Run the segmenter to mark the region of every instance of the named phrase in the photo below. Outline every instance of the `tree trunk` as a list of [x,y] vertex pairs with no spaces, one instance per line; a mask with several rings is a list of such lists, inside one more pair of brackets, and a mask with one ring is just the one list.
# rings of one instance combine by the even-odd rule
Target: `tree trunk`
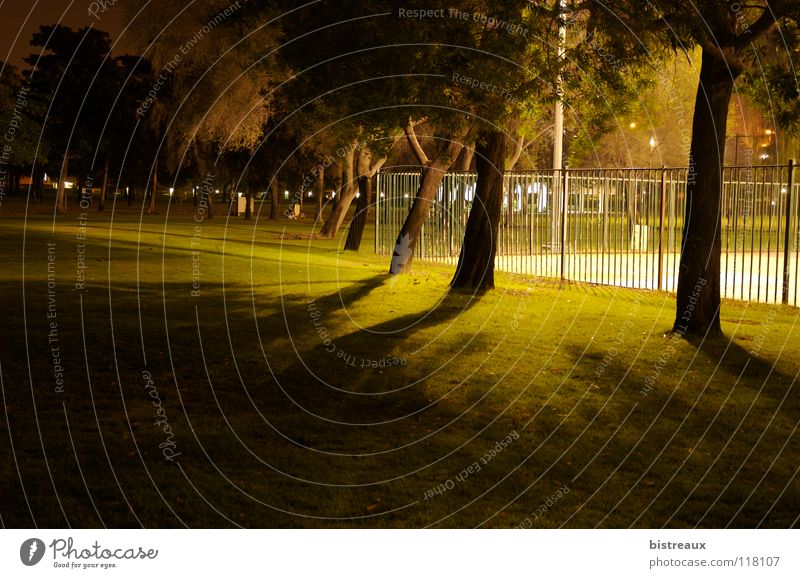
[[344,175],[342,188],[335,205],[322,228],[320,232],[320,237],[331,239],[335,237],[343,221],[357,190],[355,183],[354,172],[354,165],[355,147],[354,142],[348,149],[347,153],[344,159]]
[[476,159],[477,179],[475,196],[468,219],[457,269],[451,284],[452,288],[469,288],[476,291],[484,291],[494,288],[494,268],[498,237],[498,231],[503,199],[503,191],[506,149],[506,139],[504,133],[497,131],[486,133],[477,146],[477,155]]
[[248,184],[246,196],[245,217],[244,215],[245,220],[250,220],[252,213],[252,206],[255,188],[252,184]]
[[269,220],[279,220],[280,198],[280,191],[278,183],[276,179],[273,179],[270,186],[271,204],[270,209],[270,213]]
[[437,147],[438,153],[422,171],[420,185],[410,211],[397,237],[389,272],[393,274],[399,274],[407,270],[413,261],[414,252],[421,229],[428,215],[431,203],[437,192],[446,172],[460,152],[462,145],[460,141],[455,139],[443,142],[439,141]]
[[372,203],[373,187],[372,179],[382,167],[386,161],[388,157],[382,157],[375,163],[371,165],[371,153],[367,153],[359,156],[359,173],[358,178],[359,196],[356,208],[356,213],[353,220],[351,221],[345,245],[345,250],[359,251],[364,229],[368,220],[368,214]]
[[721,334],[719,313],[720,303],[721,211],[722,173],[727,118],[735,77],[726,64],[704,49],[692,128],[692,138],[680,267],[678,283],[676,316],[673,330],[679,333],[703,336]]
[[372,192],[372,180],[371,175],[367,174],[358,176],[359,199],[357,199],[356,212],[353,219],[350,224],[344,250],[359,251],[364,229],[367,222],[369,208],[371,204]]
[[64,156],[59,177],[59,181],[57,190],[56,205],[56,209],[59,214],[67,214],[67,202],[65,190],[65,182],[68,176],[68,170],[69,152],[67,151]]
[[324,166],[321,166],[317,175],[317,200],[314,221],[314,228],[322,219],[323,202],[324,184],[324,177],[325,171]]
[[153,166],[152,175],[152,188],[150,196],[150,204],[147,213],[148,215],[152,215],[156,214],[156,208],[157,186],[157,177],[158,163],[156,159]]
[[30,190],[30,195],[33,203],[35,204],[42,201],[43,177],[43,172],[38,164],[33,169],[32,174],[32,178]]
[[475,151],[474,147],[470,147],[464,146],[458,159],[457,167],[459,171],[464,172],[468,172],[471,166]]
[[210,189],[207,189],[206,193],[207,207],[207,211],[205,219],[212,219],[214,216],[214,202],[213,198],[214,194],[214,190]]
[[107,190],[109,167],[109,160],[107,156],[104,164],[103,177],[97,211],[100,212],[104,211],[104,206],[107,195]]

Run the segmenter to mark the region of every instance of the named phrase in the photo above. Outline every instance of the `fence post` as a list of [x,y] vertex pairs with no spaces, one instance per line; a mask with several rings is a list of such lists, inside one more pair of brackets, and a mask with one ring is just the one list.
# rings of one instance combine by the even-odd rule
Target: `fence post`
[[661,166],[660,193],[660,203],[659,226],[658,266],[657,290],[662,290],[663,286],[663,273],[664,253],[663,249],[664,241],[665,209],[666,211],[666,188],[665,167]]
[[[374,253],[378,254],[379,247],[380,215],[380,202],[381,180],[381,171],[378,171],[376,178],[375,205],[374,238]],[[319,194],[322,194],[321,190]]]
[[782,304],[788,304],[790,280],[790,251],[792,216],[791,206],[792,200],[794,159],[789,159],[787,180],[786,207],[786,219],[784,243],[784,256]]
[[565,280],[565,261],[567,221],[568,210],[567,203],[567,170],[565,166],[561,171],[562,186],[561,187],[561,210],[562,214],[561,219],[561,272],[561,279]]

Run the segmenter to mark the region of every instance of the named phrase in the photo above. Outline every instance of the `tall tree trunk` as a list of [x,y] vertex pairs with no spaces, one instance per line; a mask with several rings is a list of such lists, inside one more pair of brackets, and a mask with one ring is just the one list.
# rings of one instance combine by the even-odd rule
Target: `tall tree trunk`
[[109,167],[109,159],[107,156],[104,163],[103,177],[97,211],[100,212],[104,211],[104,206],[107,195],[107,190]]
[[449,141],[438,141],[437,146],[437,153],[422,170],[420,185],[410,211],[397,237],[390,268],[390,274],[399,274],[407,270],[413,260],[414,252],[421,229],[428,215],[431,203],[437,192],[446,172],[458,155],[462,147],[462,143],[454,139]]
[[703,336],[721,334],[719,313],[720,303],[721,213],[722,172],[728,110],[735,79],[728,65],[703,48],[701,68],[693,121],[687,194],[677,294],[676,316],[673,331]]
[[317,192],[317,198],[314,222],[314,228],[320,222],[322,218],[324,185],[324,179],[325,171],[324,166],[320,166],[317,175],[317,182],[316,186]]
[[150,204],[147,213],[148,215],[152,215],[156,214],[156,209],[157,187],[158,182],[157,179],[158,162],[157,159],[154,162],[152,173],[152,188],[150,196]]
[[451,284],[455,288],[469,288],[476,291],[484,291],[494,288],[494,268],[498,237],[498,231],[502,207],[506,149],[506,138],[503,132],[492,131],[485,134],[478,142],[476,159],[477,179],[475,195],[467,223],[457,269]]
[[279,220],[280,200],[280,189],[278,184],[277,179],[273,179],[270,186],[271,204],[270,209],[270,213],[269,220]]
[[355,143],[352,143],[348,149],[344,159],[344,173],[342,189],[341,193],[337,194],[338,199],[320,232],[320,236],[330,239],[335,237],[343,221],[357,190],[355,182],[354,171]]
[[67,204],[65,184],[68,175],[69,151],[66,151],[62,162],[57,191],[56,204],[56,209],[59,214],[67,214]]

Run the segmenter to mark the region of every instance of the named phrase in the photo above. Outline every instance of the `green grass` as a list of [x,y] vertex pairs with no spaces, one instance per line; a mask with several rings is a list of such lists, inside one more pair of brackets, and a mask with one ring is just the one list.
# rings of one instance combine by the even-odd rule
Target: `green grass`
[[[4,410],[0,416],[0,513],[4,526],[293,527],[514,527],[529,522],[533,527],[740,527],[797,525],[800,398],[795,380],[800,364],[798,309],[726,302],[722,314],[726,339],[700,344],[669,340],[675,298],[667,294],[570,285],[500,274],[497,290],[481,297],[447,291],[452,268],[417,263],[410,275],[389,279],[387,258],[371,255],[372,237],[365,238],[361,254],[340,252],[340,241],[309,240],[310,223],[213,219],[201,224],[199,245],[191,246],[196,224],[186,206],[182,215],[88,214],[85,289],[75,290],[79,224],[77,212],[54,221],[47,215],[1,217],[0,310],[5,328],[0,356]],[[65,391],[55,392],[48,312],[47,277],[48,242],[55,243],[56,320]],[[178,458],[166,461],[159,446],[167,436],[155,422],[152,391],[156,391],[171,428]],[[356,368],[344,359],[372,360],[405,359],[405,365]],[[670,354],[647,396],[641,390],[665,352]],[[199,296],[192,296],[193,248],[201,276]],[[510,443],[483,464],[481,458],[513,432]],[[564,485],[570,489],[544,512],[539,508]],[[430,493],[441,483],[447,491]]]

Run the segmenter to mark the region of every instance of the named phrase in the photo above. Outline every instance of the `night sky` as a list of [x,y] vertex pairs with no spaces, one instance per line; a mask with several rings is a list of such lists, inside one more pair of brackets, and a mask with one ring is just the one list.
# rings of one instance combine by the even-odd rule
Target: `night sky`
[[[92,2],[84,0],[41,0],[30,2],[19,0],[0,0],[0,54],[0,59],[20,68],[26,67],[22,58],[32,53],[29,41],[33,33],[42,25],[60,23],[76,29],[93,24],[97,28],[109,32],[115,42],[120,36],[123,26],[120,6],[109,6],[108,10],[102,14],[99,20],[88,14],[88,8]],[[122,40],[114,49],[115,54],[123,54],[126,50]]]

